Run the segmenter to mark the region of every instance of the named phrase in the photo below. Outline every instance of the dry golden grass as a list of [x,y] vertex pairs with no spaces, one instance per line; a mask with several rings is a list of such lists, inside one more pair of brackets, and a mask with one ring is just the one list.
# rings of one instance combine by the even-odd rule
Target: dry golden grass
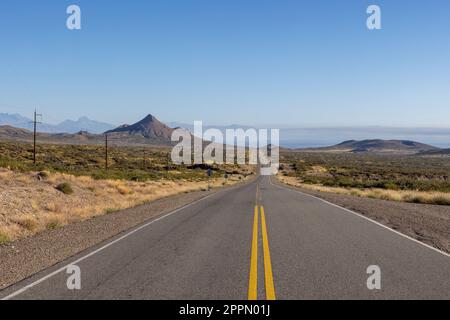
[[9,225],[1,226],[0,229],[0,245],[8,242],[14,239],[15,239],[17,234],[20,234],[21,231],[19,226],[12,224],[14,225]]
[[292,177],[278,176],[278,178],[281,182],[291,186],[299,187],[316,191],[348,195],[393,201],[415,203],[423,204],[446,205],[450,205],[450,194],[442,192],[433,192],[411,191],[396,190],[374,189],[341,188],[337,187],[329,187],[320,185],[302,184],[297,177]]
[[20,217],[14,221],[19,226],[27,230],[32,232],[36,230],[38,227],[37,219],[33,216],[29,215],[26,216]]
[[[1,169],[0,174],[0,244],[32,235],[45,230],[52,229],[75,222],[110,213],[162,198],[183,193],[208,189],[208,182],[202,181],[195,182],[184,180],[180,180],[176,182],[167,180],[158,181],[138,182],[115,180],[95,180],[86,176],[77,177],[65,174],[50,174],[43,180],[39,180],[36,173],[22,173]],[[223,178],[212,179],[210,184],[213,188],[242,181],[246,177],[240,176],[232,176],[227,182]],[[73,190],[73,194],[68,195],[55,189],[61,183],[68,183]]]

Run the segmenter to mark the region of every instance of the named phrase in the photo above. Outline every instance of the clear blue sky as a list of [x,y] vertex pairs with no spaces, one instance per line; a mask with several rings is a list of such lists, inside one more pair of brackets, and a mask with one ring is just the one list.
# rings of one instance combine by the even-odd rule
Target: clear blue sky
[[[0,112],[16,112],[29,116],[36,105],[45,116],[44,121],[52,122],[84,115],[116,124],[132,122],[150,113],[165,121],[191,122],[195,119],[217,124],[237,123],[255,125],[271,124],[312,125],[450,126],[450,2],[446,0],[392,0],[388,1],[342,0],[143,0],[139,1],[107,0],[56,1],[44,0],[1,0],[0,8]],[[369,31],[366,27],[366,9],[369,4],[381,5],[383,31]],[[71,4],[80,5],[82,10],[82,31],[66,30],[66,7]]]

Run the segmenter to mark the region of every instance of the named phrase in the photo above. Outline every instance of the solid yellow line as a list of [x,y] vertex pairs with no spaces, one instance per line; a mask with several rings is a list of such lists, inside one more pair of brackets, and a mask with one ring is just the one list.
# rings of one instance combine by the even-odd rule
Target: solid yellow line
[[265,216],[264,207],[261,206],[261,220],[262,234],[263,244],[264,260],[265,276],[266,298],[268,300],[276,300],[276,298],[273,277],[272,266],[269,247],[269,243]]
[[255,205],[254,216],[253,232],[252,245],[251,259],[250,272],[249,287],[248,294],[248,300],[257,300],[258,296],[257,295],[257,287],[258,265],[258,207]]

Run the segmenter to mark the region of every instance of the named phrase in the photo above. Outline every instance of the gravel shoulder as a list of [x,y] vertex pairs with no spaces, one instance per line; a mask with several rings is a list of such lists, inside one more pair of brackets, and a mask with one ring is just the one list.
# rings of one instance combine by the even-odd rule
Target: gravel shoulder
[[[209,191],[198,191],[165,198],[132,208],[119,211],[62,227],[52,230],[48,230],[31,237],[0,246],[0,290],[27,278],[62,261],[131,229],[149,220],[165,214],[224,189],[220,188]],[[226,188],[234,188],[247,182],[243,182]]]
[[397,202],[346,195],[315,191],[297,187],[289,186],[274,179],[274,182],[288,188],[295,189],[307,194],[313,195],[335,204],[359,213],[386,226],[447,253],[450,253],[450,206],[429,205]]

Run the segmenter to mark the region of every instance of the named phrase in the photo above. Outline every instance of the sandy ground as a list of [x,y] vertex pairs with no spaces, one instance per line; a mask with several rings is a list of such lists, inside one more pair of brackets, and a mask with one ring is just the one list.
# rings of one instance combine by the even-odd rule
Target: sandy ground
[[286,185],[286,186],[297,189],[303,192],[319,197],[328,201],[359,213],[413,238],[439,249],[450,254],[450,206],[431,205],[408,203],[367,198],[349,195],[338,194],[318,191]]

